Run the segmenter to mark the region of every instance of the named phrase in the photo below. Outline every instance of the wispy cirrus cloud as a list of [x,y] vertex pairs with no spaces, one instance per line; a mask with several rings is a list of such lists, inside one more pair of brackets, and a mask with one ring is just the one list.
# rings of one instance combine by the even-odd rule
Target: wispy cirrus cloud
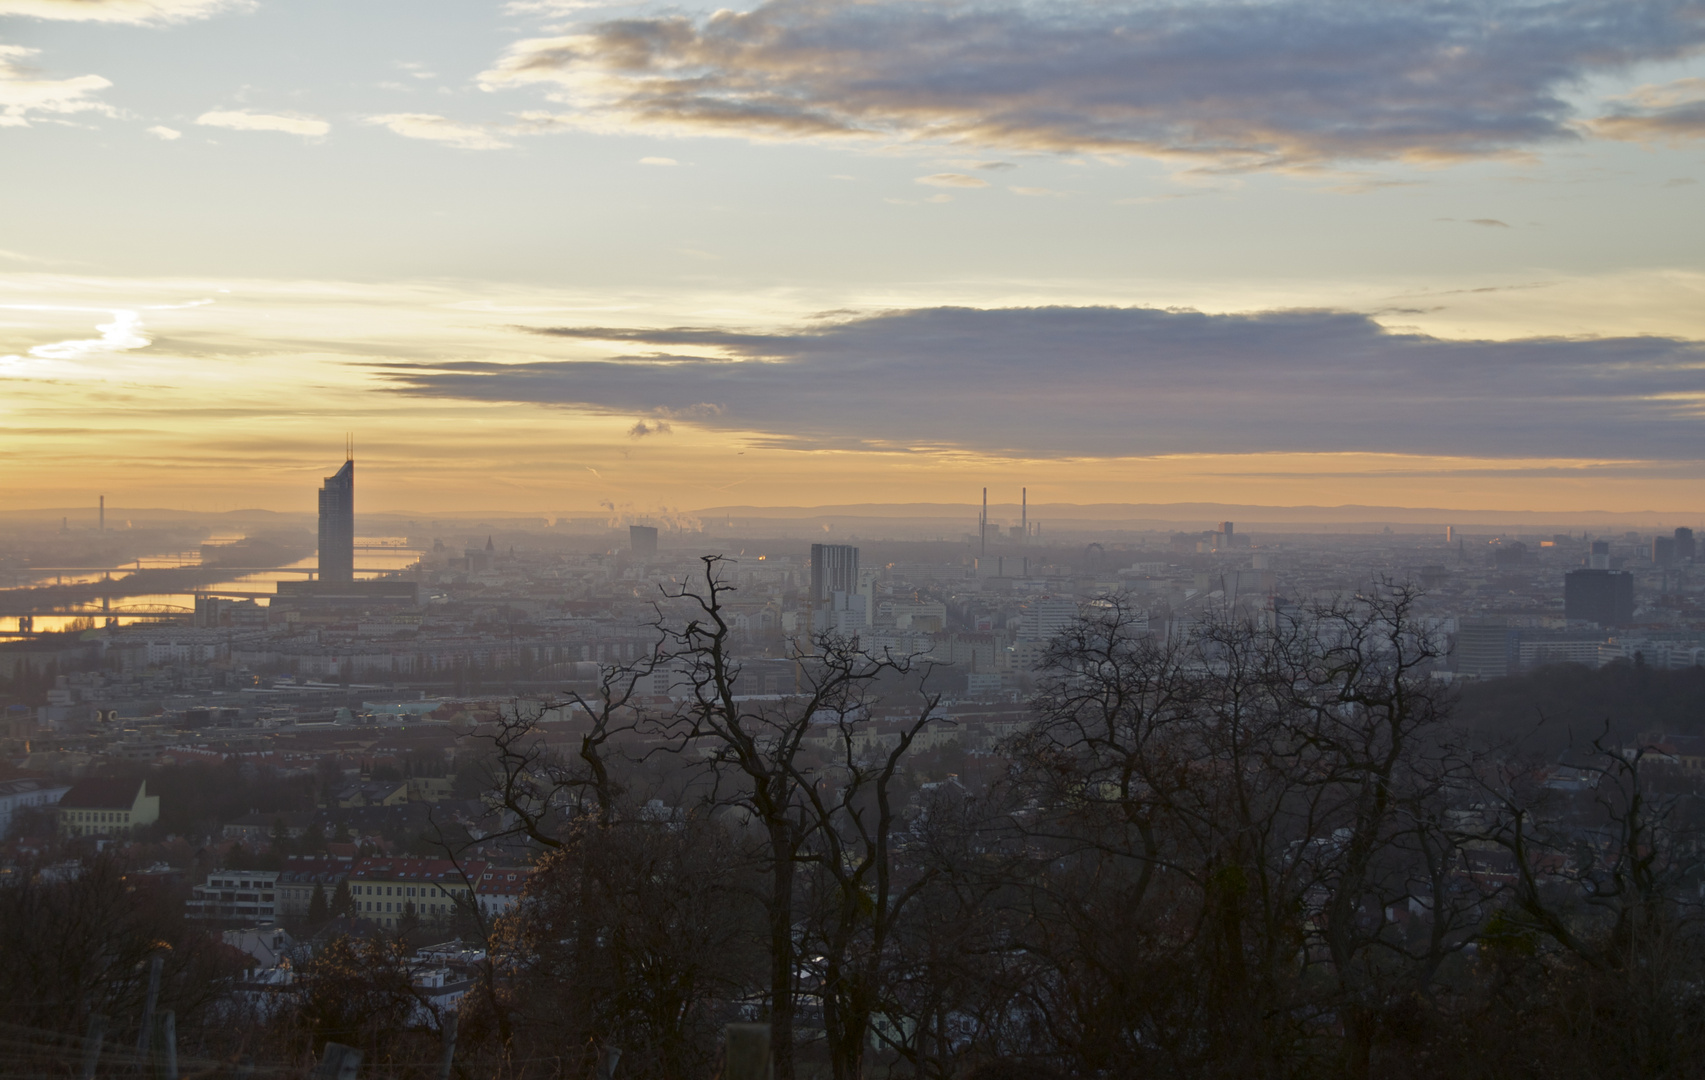
[[246,110],[215,110],[204,113],[194,121],[199,125],[242,131],[265,132],[277,132],[318,139],[329,133],[331,125],[323,119],[295,114],[274,114],[253,112]]
[[384,126],[396,134],[409,138],[437,142],[465,149],[502,149],[511,145],[485,127],[453,120],[440,115],[421,113],[399,113],[368,117],[368,123]]
[[986,188],[990,186],[987,181],[964,174],[954,173],[938,173],[916,178],[915,183],[930,186],[960,188]]
[[1616,99],[1610,112],[1591,121],[1589,128],[1602,137],[1628,141],[1673,143],[1705,139],[1705,78],[1685,78],[1661,85],[1641,87],[1629,95]]
[[1605,455],[1669,460],[1693,457],[1705,433],[1705,344],[1666,337],[1457,341],[1386,330],[1365,314],[1311,310],[1219,315],[1156,308],[1050,308],[1007,309],[927,308],[848,318],[805,329],[758,333],[699,328],[544,327],[535,335],[607,345],[619,354],[602,361],[495,363],[475,361],[384,369],[408,393],[451,398],[571,404],[621,413],[683,417],[726,430],[768,432],[778,444],[800,446],[948,447],[1039,457],[1311,451],[1551,456]]
[[21,46],[0,44],[0,127],[28,127],[33,117],[92,112],[110,116],[117,115],[116,109],[92,96],[113,85],[107,78],[92,74],[61,79],[45,78],[30,68],[28,59],[38,54],[39,50]]
[[1265,3],[1116,0],[1106,4],[934,3],[880,0],[845,5],[814,0],[767,0],[748,11],[624,18],[590,23],[577,33],[519,41],[481,78],[486,89],[543,86],[579,126],[762,138],[820,138],[963,144],[1047,152],[1088,151],[1189,158],[1222,167],[1309,166],[1350,159],[1464,159],[1580,137],[1567,95],[1587,78],[1645,61],[1687,55],[1705,45],[1699,0],[1540,0],[1484,6],[1451,0],[1367,3],[1344,0],[1271,0]]
[[47,20],[139,24],[176,22],[204,18],[229,10],[247,10],[255,6],[252,0],[0,0],[0,16],[24,16]]

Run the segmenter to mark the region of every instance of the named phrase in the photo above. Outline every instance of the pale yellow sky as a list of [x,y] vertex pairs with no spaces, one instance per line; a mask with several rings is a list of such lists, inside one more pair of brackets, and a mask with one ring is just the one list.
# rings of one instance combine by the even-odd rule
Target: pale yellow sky
[[[773,326],[805,321],[829,299],[817,291],[580,294],[486,285],[92,279],[13,274],[0,279],[10,303],[0,311],[0,332],[48,345],[0,361],[0,454],[6,476],[0,509],[79,505],[105,493],[113,506],[310,511],[319,479],[337,463],[345,430],[355,432],[364,510],[593,512],[607,504],[638,513],[733,504],[794,505],[865,502],[972,502],[982,484],[1028,485],[1036,502],[1230,502],[1281,505],[1367,504],[1521,510],[1692,510],[1705,502],[1697,463],[1617,458],[1346,452],[1187,453],[1137,456],[1026,456],[947,448],[883,452],[838,448],[787,449],[765,431],[720,430],[676,418],[665,433],[631,434],[646,414],[516,402],[486,402],[400,394],[368,365],[405,361],[526,361],[595,358],[610,351],[600,343],[546,340],[514,332],[516,323]],[[1705,276],[1667,272],[1525,282],[1499,292],[1454,292],[1420,281],[1393,292],[1334,281],[1216,292],[1222,310],[1307,307],[1438,308],[1384,317],[1396,326],[1473,339],[1527,338],[1548,327],[1611,336],[1649,329],[1681,337],[1705,337]],[[1119,288],[993,281],[900,287],[847,298],[859,310],[884,310],[904,296],[917,305],[1023,306],[1060,300],[1197,306],[1212,311],[1208,291],[1131,282]],[[97,348],[101,325],[120,340]]]

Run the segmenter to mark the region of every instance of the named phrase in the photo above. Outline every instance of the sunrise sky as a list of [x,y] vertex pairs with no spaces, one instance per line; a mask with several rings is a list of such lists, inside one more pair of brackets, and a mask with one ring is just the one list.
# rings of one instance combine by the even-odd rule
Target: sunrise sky
[[355,433],[362,510],[571,511],[974,500],[981,484],[1028,485],[1033,502],[1225,502],[1698,512],[1705,497],[1705,3],[1700,0],[995,3],[770,1],[737,8],[542,0],[453,4],[367,0],[0,0],[0,509],[76,505],[305,510]]

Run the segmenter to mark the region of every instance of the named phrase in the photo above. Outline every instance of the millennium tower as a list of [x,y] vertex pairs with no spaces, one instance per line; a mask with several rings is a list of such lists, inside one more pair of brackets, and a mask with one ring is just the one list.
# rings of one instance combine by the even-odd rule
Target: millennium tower
[[321,582],[353,582],[354,544],[353,480],[353,451],[336,474],[325,479],[319,494],[318,577]]

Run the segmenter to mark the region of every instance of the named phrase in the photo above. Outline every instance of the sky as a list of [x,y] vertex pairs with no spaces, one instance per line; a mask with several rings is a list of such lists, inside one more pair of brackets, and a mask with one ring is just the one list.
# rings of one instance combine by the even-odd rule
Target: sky
[[735,7],[550,0],[452,4],[369,0],[0,0],[0,510],[75,505],[307,511],[354,433],[360,510],[647,514],[709,507],[975,501],[981,488],[1042,503],[1200,502],[1699,514],[1705,501],[1705,0],[1171,0],[1074,3],[774,0]]

